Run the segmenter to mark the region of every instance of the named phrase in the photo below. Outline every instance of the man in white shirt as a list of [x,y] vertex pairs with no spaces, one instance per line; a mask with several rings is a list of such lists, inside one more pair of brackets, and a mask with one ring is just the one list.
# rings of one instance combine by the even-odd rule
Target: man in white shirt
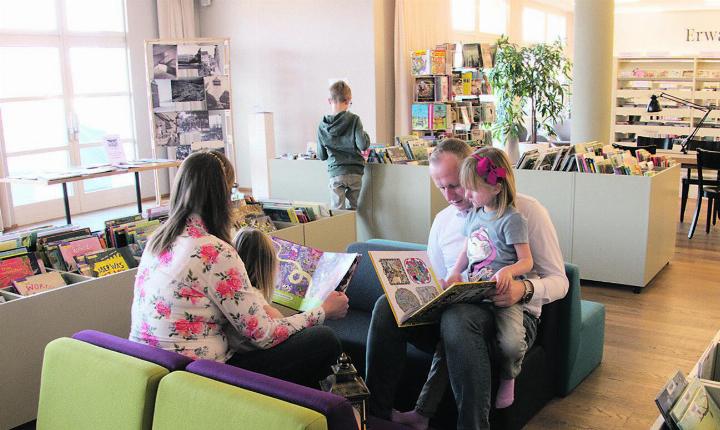
[[[398,328],[386,299],[383,295],[375,304],[368,339],[366,381],[371,392],[370,409],[374,415],[425,428],[434,410],[425,410],[420,403],[412,414],[399,414],[391,409],[404,364],[408,342],[432,354],[438,341],[442,341],[445,348],[451,385],[458,409],[458,429],[488,429],[491,392],[491,360],[488,344],[495,340],[494,317],[490,306],[467,304],[453,305],[444,312],[440,326]],[[555,229],[545,208],[534,198],[519,194],[515,197],[517,209],[527,218],[529,240],[534,263],[533,270],[528,276],[528,280],[515,280],[505,294],[494,296],[494,306],[508,306],[523,301],[525,313],[524,324],[529,349],[534,342],[542,305],[564,297],[569,285],[565,275],[564,264]],[[430,174],[434,182],[450,205],[436,216],[430,231],[427,251],[438,278],[445,278],[452,269],[464,243],[463,226],[472,206],[465,196],[465,190],[460,186],[459,171],[461,161],[472,153],[468,145],[457,139],[446,139],[437,146],[430,158]]]

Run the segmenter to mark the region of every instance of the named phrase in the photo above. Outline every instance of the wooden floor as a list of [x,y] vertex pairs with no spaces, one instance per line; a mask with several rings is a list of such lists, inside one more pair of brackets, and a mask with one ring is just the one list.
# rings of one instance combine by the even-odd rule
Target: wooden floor
[[565,398],[553,400],[528,424],[527,429],[648,429],[659,414],[654,404],[654,398],[670,376],[677,370],[688,373],[720,327],[720,223],[709,234],[705,233],[705,217],[700,220],[693,240],[688,240],[687,234],[696,202],[690,200],[683,225],[678,222],[676,250],[674,258],[640,294],[633,294],[632,288],[613,286],[582,285],[582,298],[606,304],[605,350],[602,363],[575,391]]

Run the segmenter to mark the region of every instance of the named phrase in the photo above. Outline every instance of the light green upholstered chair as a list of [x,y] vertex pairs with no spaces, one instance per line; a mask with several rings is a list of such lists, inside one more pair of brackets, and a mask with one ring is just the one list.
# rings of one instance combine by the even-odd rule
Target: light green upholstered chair
[[37,428],[41,430],[67,429],[80,430],[97,430],[101,429],[128,430],[150,429],[158,384],[163,377],[168,374],[168,370],[156,364],[103,348],[76,339],[60,338],[49,343],[45,350],[42,370]]
[[327,430],[327,419],[321,414],[309,409],[221,382],[183,371],[176,371],[162,379],[158,392],[152,430],[212,429],[235,430],[275,429],[292,430]]

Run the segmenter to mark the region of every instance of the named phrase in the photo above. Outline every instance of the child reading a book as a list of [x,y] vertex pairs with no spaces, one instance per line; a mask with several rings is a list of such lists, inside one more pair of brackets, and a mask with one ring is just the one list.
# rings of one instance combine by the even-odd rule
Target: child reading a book
[[338,81],[330,86],[330,96],[328,100],[331,108],[331,114],[324,116],[318,127],[317,135],[319,159],[328,161],[328,169],[330,180],[329,187],[331,191],[331,209],[344,209],[346,197],[351,209],[357,209],[358,199],[360,195],[365,162],[361,152],[367,149],[370,144],[370,138],[364,130],[360,117],[348,111],[352,101],[352,94],[349,85],[343,81]]
[[[464,234],[467,238],[463,249],[453,270],[446,281],[447,285],[462,281],[464,271],[469,281],[490,280],[496,281],[497,294],[502,294],[508,289],[511,282],[531,271],[533,263],[529,245],[527,222],[515,207],[515,183],[510,162],[502,151],[495,148],[482,148],[462,162],[460,173],[460,182],[474,208],[465,223]],[[497,340],[501,357],[501,376],[495,404],[496,408],[506,408],[514,402],[514,379],[519,373],[527,345],[525,338],[522,303],[517,303],[509,307],[494,307],[497,332]],[[430,416],[435,412],[448,383],[448,373],[443,351],[439,344],[433,359],[430,372],[417,402],[415,410],[407,413],[394,413],[393,420],[407,424],[419,429],[427,428]]]
[[[233,246],[244,263],[251,285],[261,291],[268,303],[272,302],[279,265],[276,251],[270,238],[260,230],[253,228],[242,228],[238,232],[233,240]],[[269,316],[276,319],[282,317],[280,311],[269,305],[265,305],[263,308]]]

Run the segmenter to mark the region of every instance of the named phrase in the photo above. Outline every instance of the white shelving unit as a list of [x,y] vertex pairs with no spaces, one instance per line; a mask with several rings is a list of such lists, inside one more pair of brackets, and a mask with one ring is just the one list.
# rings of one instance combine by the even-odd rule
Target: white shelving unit
[[[647,113],[646,108],[652,94],[658,95],[662,92],[703,105],[720,105],[720,58],[694,57],[624,57],[616,59],[615,70],[616,82],[613,98],[612,127],[614,142],[626,144],[633,141],[638,135],[652,137],[680,137],[689,135],[705,113],[664,99],[658,99],[664,110],[657,113]],[[720,138],[720,112],[712,112],[697,134],[697,138]]]

